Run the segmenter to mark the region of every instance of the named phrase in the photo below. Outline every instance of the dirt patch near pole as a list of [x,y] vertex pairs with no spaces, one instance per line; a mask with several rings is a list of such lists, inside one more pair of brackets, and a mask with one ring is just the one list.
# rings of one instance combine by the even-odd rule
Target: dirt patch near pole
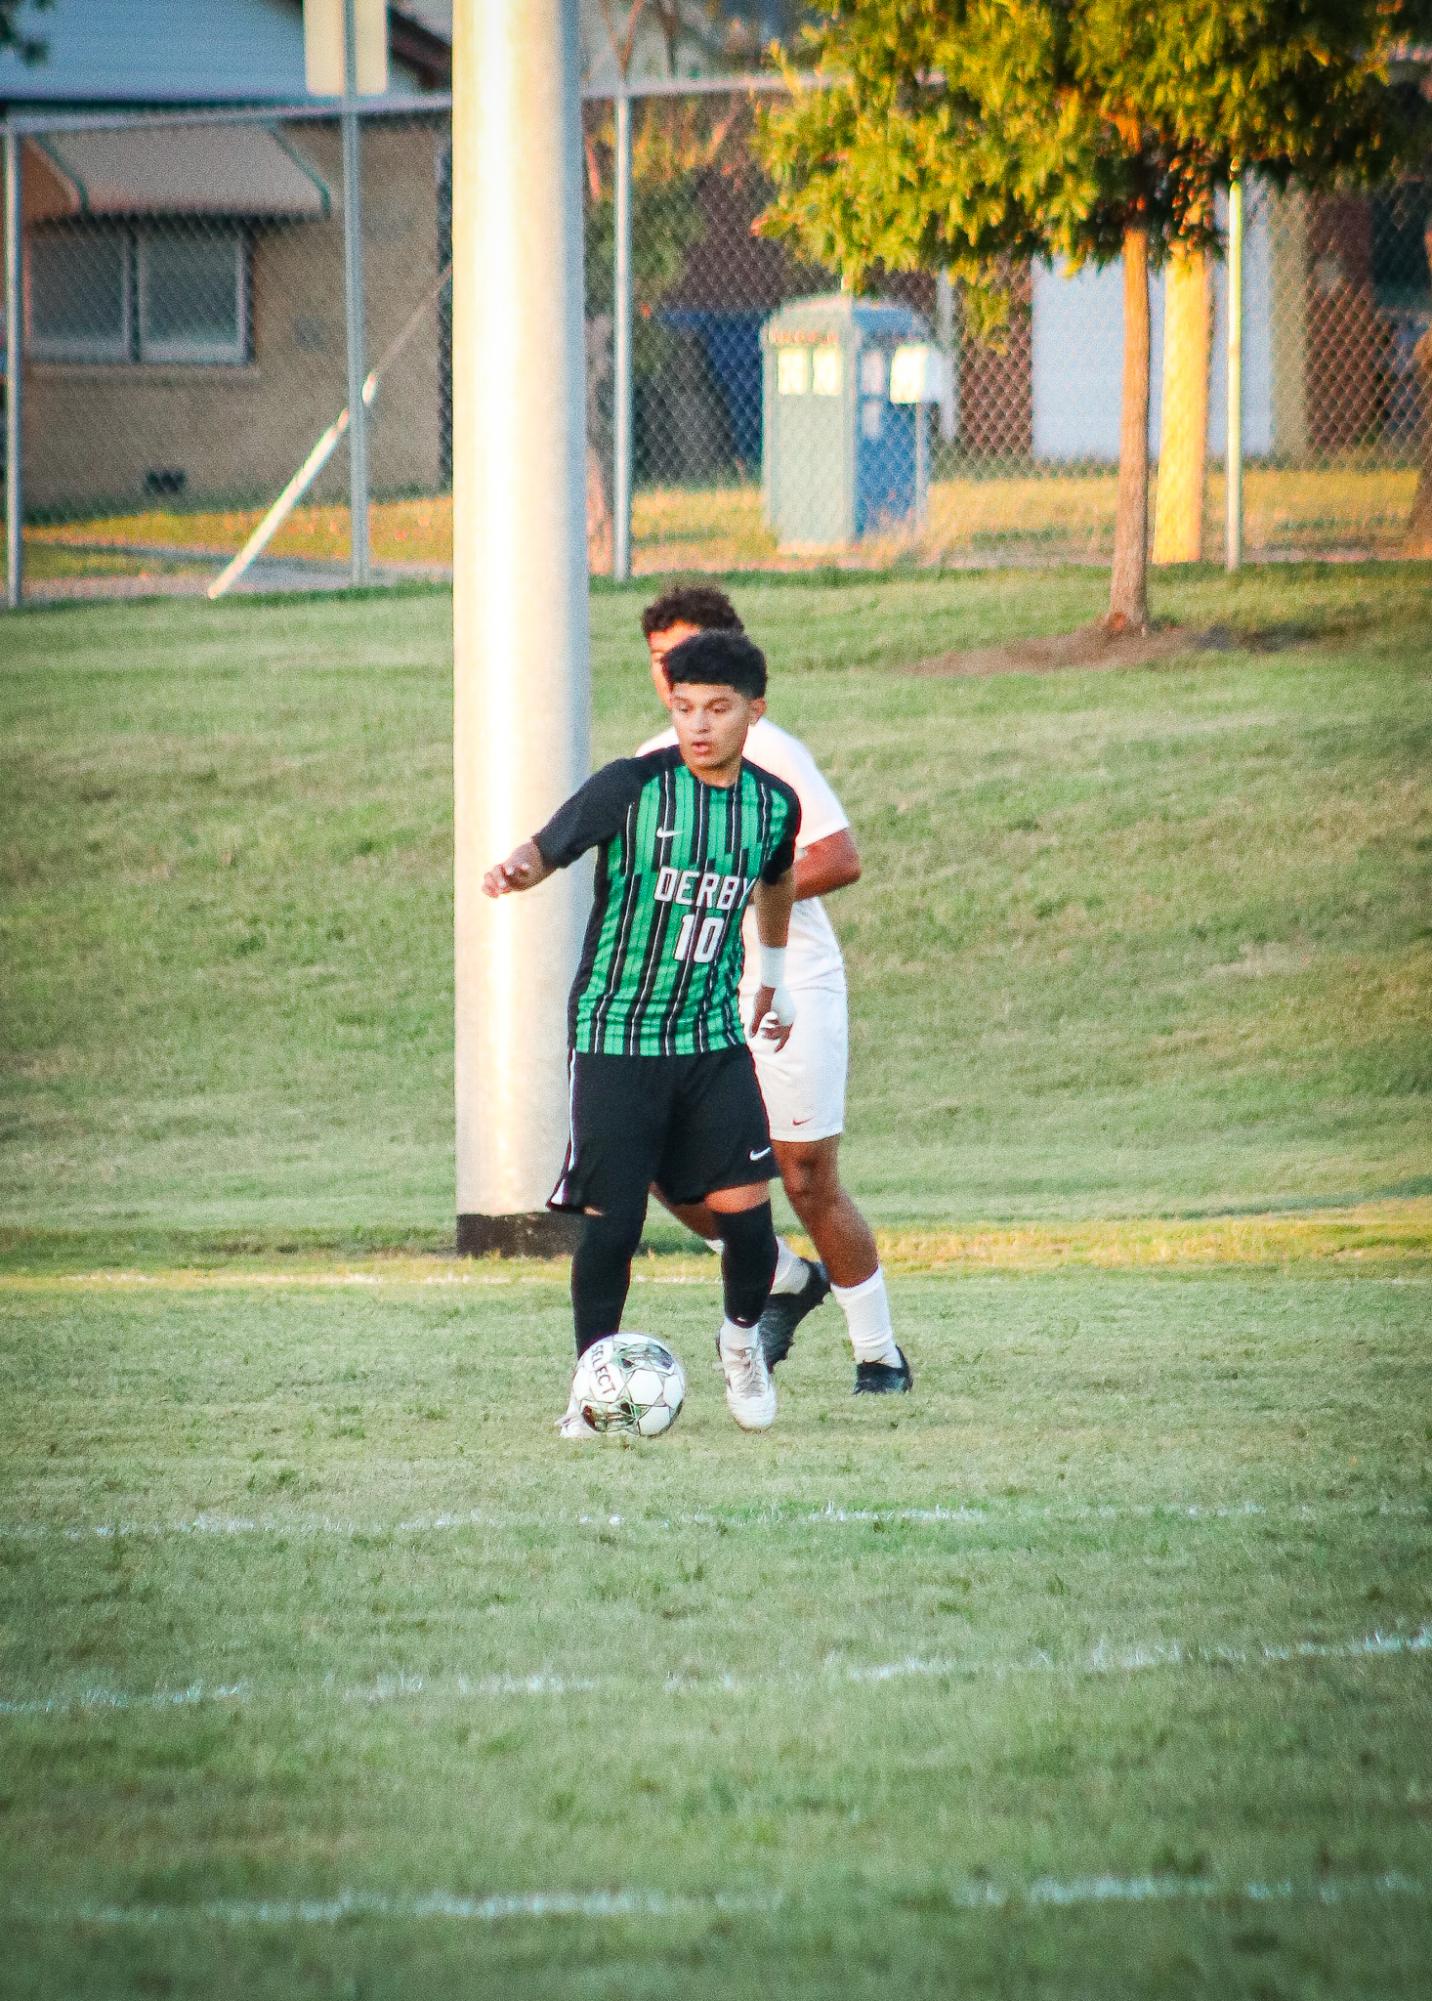
[[1001,645],[949,652],[915,663],[901,671],[914,676],[949,678],[976,677],[1010,673],[1052,673],[1072,669],[1138,667],[1203,653],[1272,652],[1331,638],[1330,632],[1294,624],[1241,633],[1222,626],[1203,630],[1173,625],[1144,632],[1110,632],[1097,624],[1069,633],[1021,639]]

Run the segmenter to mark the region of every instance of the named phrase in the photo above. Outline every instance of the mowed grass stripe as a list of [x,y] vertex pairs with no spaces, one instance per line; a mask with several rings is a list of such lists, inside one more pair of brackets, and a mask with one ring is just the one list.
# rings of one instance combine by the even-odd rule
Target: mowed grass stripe
[[[1072,1225],[1039,1224],[1010,1227],[976,1223],[956,1229],[884,1229],[878,1234],[881,1258],[889,1272],[908,1275],[976,1275],[986,1271],[1277,1269],[1391,1271],[1432,1280],[1432,1196],[1293,1212],[1197,1218],[1115,1218]],[[347,1255],[294,1244],[280,1267],[260,1262],[261,1255],[197,1239],[183,1263],[111,1262],[104,1239],[92,1244],[42,1232],[0,1231],[0,1294],[63,1288],[193,1290],[218,1287],[347,1287],[417,1285],[476,1288],[565,1283],[565,1271],[548,1261],[454,1260],[439,1246],[422,1255],[382,1249]],[[683,1247],[644,1260],[632,1278],[638,1288],[712,1284],[714,1267],[709,1256],[693,1255],[689,1237]],[[672,1231],[656,1211],[651,1219],[658,1235],[670,1239]]]
[[[308,1899],[214,1900],[197,1906],[87,1905],[18,1913],[41,1922],[156,1927],[198,1922],[237,1927],[325,1926],[356,1919],[495,1924],[517,1921],[671,1919],[707,1914],[777,1915],[799,1899],[751,1890],[714,1891],[703,1897],[634,1889],[591,1893],[552,1891],[477,1897],[441,1890],[405,1897],[356,1889]],[[1432,1898],[1432,1884],[1397,1870],[1372,1875],[1232,1882],[1203,1877],[1098,1875],[1067,1881],[1043,1877],[1021,1886],[980,1880],[942,1884],[935,1893],[953,1910],[998,1912],[1017,1906],[1055,1911],[1090,1905],[1195,1902],[1266,1905],[1299,1902],[1330,1906],[1361,1898]]]
[[[991,1680],[823,1686],[794,1701],[790,1689],[589,1692],[531,1702],[333,1702],[310,1690],[284,1705],[180,1705],[160,1712],[13,1718],[4,1729],[14,1842],[11,1896],[153,1902],[225,1896],[325,1894],[359,1880],[397,1893],[472,1882],[494,1892],[622,1887],[642,1863],[645,1883],[673,1894],[752,1881],[795,1894],[844,1881],[890,1890],[982,1869],[995,1880],[1174,1871],[1183,1875],[1425,1870],[1426,1839],[1404,1808],[1409,1775],[1398,1726],[1429,1714],[1407,1664],[1388,1660],[1315,1661],[1265,1675],[1226,1668],[1122,1678],[1030,1675]],[[53,1850],[43,1835],[53,1812],[68,1818],[84,1801],[90,1822],[83,1852]],[[1153,1821],[1110,1778],[1110,1772],[1141,1771]],[[165,1799],[161,1816],[135,1815],[134,1785]],[[42,1774],[47,1798],[32,1805],[27,1794]]]
[[1258,1669],[1307,1663],[1394,1660],[1432,1654],[1432,1625],[1409,1633],[1378,1631],[1343,1640],[1262,1641],[1251,1645],[1198,1641],[1103,1643],[1083,1659],[1062,1660],[1045,1651],[1018,1662],[911,1658],[866,1663],[829,1662],[817,1672],[752,1677],[708,1665],[698,1673],[669,1674],[660,1680],[634,1670],[624,1677],[591,1678],[539,1671],[474,1678],[461,1674],[427,1676],[407,1670],[394,1671],[365,1684],[343,1687],[328,1679],[317,1685],[210,1684],[198,1679],[180,1687],[138,1693],[96,1687],[70,1695],[0,1696],[0,1718],[188,1708],[207,1703],[248,1705],[312,1699],[369,1705],[427,1698],[442,1702],[492,1702],[530,1697],[635,1696],[652,1688],[667,1696],[784,1691],[797,1695],[847,1684],[874,1688],[902,1681],[964,1681],[987,1677],[998,1680],[1035,1674],[1077,1677],[1131,1675],[1161,1669]]
[[[565,1383],[566,1308],[557,1290],[484,1293],[479,1312],[438,1292],[184,1295],[179,1319],[168,1295],[27,1299],[0,1354],[6,1409],[0,1519],[14,1529],[7,1595],[40,1611],[93,1588],[78,1563],[86,1540],[134,1551],[135,1537],[67,1536],[66,1530],[262,1522],[262,1534],[181,1533],[163,1539],[164,1563],[124,1561],[113,1588],[154,1592],[230,1623],[208,1575],[225,1544],[244,1543],[214,1574],[240,1604],[244,1586],[287,1593],[304,1542],[349,1540],[353,1586],[398,1562],[411,1617],[444,1580],[513,1619],[519,1594],[497,1571],[540,1555],[567,1588],[620,1592],[623,1563],[664,1581],[663,1542],[723,1582],[673,1594],[714,1619],[723,1587],[751,1564],[800,1596],[828,1572],[844,1592],[854,1562],[877,1581],[898,1563],[938,1603],[940,1561],[1004,1562],[1004,1582],[971,1573],[970,1592],[1004,1595],[1026,1566],[1040,1560],[1078,1597],[1096,1581],[1121,1603],[1120,1552],[1143,1561],[1165,1539],[1160,1571],[1265,1565],[1295,1579],[1298,1550],[1328,1538],[1349,1560],[1328,1574],[1349,1592],[1355,1571],[1383,1593],[1370,1617],[1425,1615],[1410,1587],[1426,1532],[1428,1367],[1420,1289],[1349,1281],[1075,1277],[903,1282],[896,1303],[921,1376],[916,1396],[892,1411],[851,1400],[842,1326],[831,1310],[809,1322],[786,1369],[779,1427],[766,1442],[736,1434],[720,1402],[719,1377],[698,1368],[680,1426],[651,1450],[568,1450],[549,1430]],[[675,1293],[656,1327],[693,1358],[708,1347],[707,1302],[695,1291]],[[1351,1595],[1329,1606],[1341,1631],[1360,1623]],[[974,1509],[991,1519],[921,1520],[925,1513]],[[928,1637],[900,1635],[900,1652],[930,1652]]]
[[[1133,1673],[1144,1667],[1368,1658],[1425,1652],[1421,1583],[1432,1560],[1432,1522],[1409,1511],[1331,1517],[1048,1521],[1015,1516],[958,1531],[874,1520],[818,1537],[797,1522],[756,1539],[721,1528],[487,1529],[440,1542],[358,1539],[8,1545],[9,1613],[34,1639],[8,1649],[0,1691],[15,1714],[77,1706],[131,1708],[174,1690],[241,1690],[245,1699],[390,1699],[403,1693],[565,1694],[578,1690],[812,1689],[844,1682],[1043,1673]],[[744,1586],[759,1608],[743,1626],[728,1610]]]
[[[1015,1500],[869,1508],[847,1507],[832,1502],[809,1508],[693,1510],[671,1514],[577,1514],[568,1525],[664,1535],[676,1528],[761,1531],[902,1525],[960,1529],[985,1528],[1008,1519],[1070,1525],[1138,1520],[1178,1522],[1316,1522],[1341,1515],[1432,1520],[1432,1500],[1361,1497],[1355,1500],[1323,1497],[1311,1500],[1147,1503],[1030,1503]],[[169,1522],[107,1521],[88,1523],[32,1521],[0,1524],[0,1541],[40,1541],[52,1537],[73,1543],[131,1538],[147,1541],[169,1538],[334,1538],[360,1541],[558,1526],[550,1515],[456,1508],[394,1521],[274,1514],[263,1517],[213,1515]]]

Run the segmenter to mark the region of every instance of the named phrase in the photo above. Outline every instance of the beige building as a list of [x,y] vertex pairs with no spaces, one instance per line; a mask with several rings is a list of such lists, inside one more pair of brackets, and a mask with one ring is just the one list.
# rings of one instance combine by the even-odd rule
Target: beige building
[[[156,501],[217,502],[272,497],[346,401],[342,192],[339,132],[328,122],[152,126],[56,133],[28,143],[24,166],[28,362],[24,413],[27,506],[48,514]],[[378,358],[438,278],[447,120],[406,116],[365,121],[363,159],[368,356]],[[373,424],[373,477],[376,491],[430,490],[442,480],[442,322],[434,305],[385,381]],[[336,492],[344,479],[339,461],[327,475]]]
[[[206,507],[267,501],[282,487],[346,402],[341,145],[336,121],[283,116],[306,101],[301,0],[103,0],[54,0],[32,23],[46,50],[34,65],[0,48],[0,112],[20,112],[31,135],[24,143],[25,307],[24,492],[31,519],[134,511],[147,503]],[[368,363],[376,361],[436,284],[448,246],[448,124],[444,110],[421,107],[450,81],[451,0],[402,0],[388,6],[391,93],[411,108],[362,120]],[[701,74],[749,59],[795,17],[792,0],[648,0],[639,8],[581,0],[577,18],[587,85]],[[447,486],[450,383],[446,310],[434,304],[385,378],[370,426],[371,485],[376,495],[431,492]],[[337,453],[315,491],[338,496],[346,489],[346,459]],[[254,105],[252,122],[231,123],[232,105]]]
[[[40,45],[37,61],[0,47],[0,114],[23,120],[24,474],[26,513],[41,518],[162,502],[208,504],[271,498],[346,402],[342,177],[336,105],[316,120],[292,113],[308,111],[302,0],[53,0],[20,20]],[[451,80],[448,39],[402,5],[388,6],[388,109],[362,119],[368,356],[374,360],[435,283],[444,246],[447,116],[437,93]],[[431,309],[386,383],[373,426],[373,478],[377,490],[431,489],[442,477],[444,325]],[[338,492],[346,476],[341,452],[327,475]],[[237,124],[230,107],[253,107]]]

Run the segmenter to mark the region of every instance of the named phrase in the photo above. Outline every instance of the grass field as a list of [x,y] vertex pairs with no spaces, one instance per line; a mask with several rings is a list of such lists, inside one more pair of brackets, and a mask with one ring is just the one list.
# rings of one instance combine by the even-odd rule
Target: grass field
[[[66,608],[1,632],[5,1227],[0,1260],[0,1993],[59,2001],[145,1997],[786,1997],[1420,1997],[1432,1952],[1432,1164],[1428,1145],[1429,571],[1385,568],[1188,577],[1160,586],[1158,610],[1222,639],[1151,669],[946,679],[907,670],[948,650],[1071,627],[1100,608],[1097,576],[737,580],[739,602],[776,664],[775,712],[810,738],[853,812],[867,873],[838,903],[856,1016],[849,1177],[879,1224],[918,1394],[894,1409],[851,1402],[842,1327],[830,1308],[803,1329],[769,1436],[734,1431],[709,1357],[714,1271],[658,1228],[627,1317],[676,1343],[693,1385],[675,1434],[646,1450],[561,1448],[551,1433],[569,1334],[561,1269],[452,1260],[447,601],[427,594],[323,602]],[[593,598],[597,754],[619,752],[649,725],[631,590]]]
[[[924,532],[866,543],[851,559],[869,563],[1107,557],[1112,549],[1116,480],[1113,469],[993,465],[986,474],[935,478]],[[1416,481],[1415,467],[1356,461],[1305,468],[1251,466],[1245,477],[1245,543],[1250,554],[1333,551],[1395,553],[1403,539]],[[652,574],[683,566],[726,571],[776,562],[777,544],[763,516],[758,482],[722,487],[640,487],[634,499],[633,542],[637,570]],[[137,568],[139,559],[113,554],[114,549],[208,550],[221,560],[244,545],[268,501],[254,507],[151,509],[52,523],[26,532],[36,581],[109,566]],[[390,564],[451,565],[452,507],[449,494],[378,500],[371,506],[370,531],[374,560]],[[332,563],[349,558],[348,511],[343,504],[315,502],[296,509],[270,546],[271,554]],[[1206,503],[1207,548],[1214,554],[1221,545],[1224,499],[1221,473],[1210,474]],[[821,558],[780,557],[794,568],[817,568]]]
[[[875,1217],[888,1226],[1185,1213],[1427,1197],[1428,973],[1428,571],[1407,569],[1187,580],[1159,591],[1165,615],[1225,629],[1232,650],[1133,672],[940,680],[902,670],[950,647],[1069,627],[1099,609],[1101,582],[1085,575],[743,585],[740,599],[779,663],[774,712],[812,740],[854,815],[868,874],[837,906],[856,993],[851,1168]],[[449,678],[444,597],[70,609],[7,627],[4,975],[11,1058],[6,1101],[9,1223],[46,1232],[351,1231],[370,1243],[438,1242],[451,1214]],[[598,756],[628,748],[652,720],[633,646],[639,591],[594,599]]]

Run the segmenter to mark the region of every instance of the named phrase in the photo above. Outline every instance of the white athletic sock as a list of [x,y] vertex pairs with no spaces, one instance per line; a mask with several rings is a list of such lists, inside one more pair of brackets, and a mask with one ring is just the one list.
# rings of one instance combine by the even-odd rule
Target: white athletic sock
[[755,1327],[743,1327],[724,1317],[719,1335],[719,1347],[723,1361],[729,1358],[733,1351],[749,1352],[756,1343]]
[[[804,1260],[792,1250],[786,1241],[778,1236],[776,1240],[778,1254],[776,1268],[770,1294],[794,1294],[803,1290],[809,1277]],[[705,1240],[708,1248],[719,1255],[724,1249],[723,1239],[719,1238]]]
[[775,1273],[771,1287],[771,1294],[794,1294],[804,1290],[809,1276],[804,1259],[794,1252],[783,1238],[777,1237],[778,1256]]
[[888,1297],[882,1269],[878,1266],[870,1278],[855,1287],[832,1286],[832,1291],[846,1317],[849,1336],[857,1363],[875,1362],[898,1367],[899,1356],[893,1335]]

